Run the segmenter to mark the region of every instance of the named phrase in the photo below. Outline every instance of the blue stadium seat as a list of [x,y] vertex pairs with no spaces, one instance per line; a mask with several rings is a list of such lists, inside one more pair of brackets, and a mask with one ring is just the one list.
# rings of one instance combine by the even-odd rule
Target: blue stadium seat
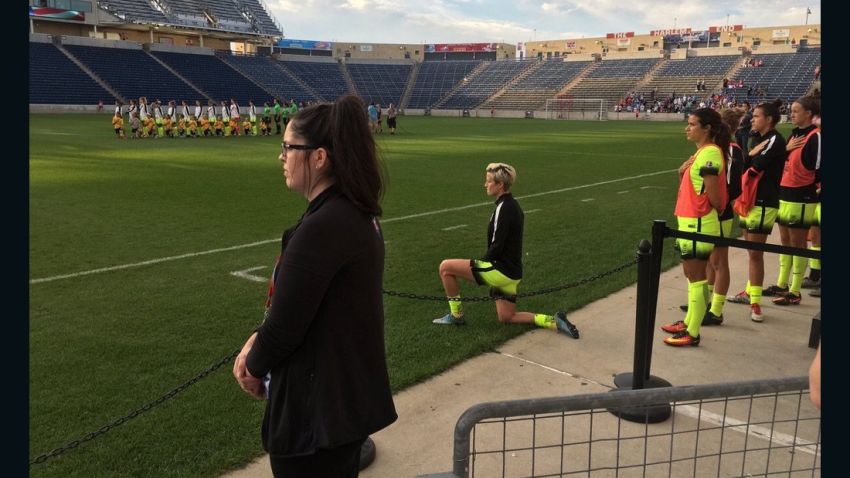
[[115,98],[53,45],[48,43],[29,42],[29,104],[84,104],[93,105],[102,100],[106,104],[114,102]]

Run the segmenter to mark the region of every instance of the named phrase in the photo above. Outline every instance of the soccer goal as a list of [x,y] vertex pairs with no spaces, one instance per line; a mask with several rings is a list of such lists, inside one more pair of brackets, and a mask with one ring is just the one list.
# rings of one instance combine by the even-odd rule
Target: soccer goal
[[596,120],[607,120],[607,109],[608,101],[605,99],[594,99],[557,98],[553,99],[547,99],[545,105],[546,119]]

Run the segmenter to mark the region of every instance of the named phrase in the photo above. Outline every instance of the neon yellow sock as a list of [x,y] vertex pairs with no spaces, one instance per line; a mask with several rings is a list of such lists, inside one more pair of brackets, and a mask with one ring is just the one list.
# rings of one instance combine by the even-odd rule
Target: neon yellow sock
[[791,283],[788,291],[799,295],[805,272],[807,266],[807,262],[806,258],[799,256],[793,256],[792,265]]
[[792,263],[792,256],[787,254],[779,254],[779,272],[776,285],[783,288],[788,286],[788,281]]
[[[458,300],[448,300],[449,304],[451,313],[453,317],[458,318],[463,317],[464,314],[462,301]],[[450,299],[460,299],[460,295],[452,297],[447,297]]]
[[695,282],[689,282],[688,287],[688,314],[691,318],[687,323],[687,333],[693,337],[698,337],[706,306],[703,290],[707,281],[704,280]]
[[726,296],[724,295],[713,293],[711,303],[711,307],[710,312],[714,315],[718,317],[722,315],[723,310],[726,299]]
[[761,302],[763,286],[756,286],[750,285],[748,288],[748,293],[750,297],[750,304],[760,304]]
[[[809,260],[809,267],[813,270],[820,270],[821,268],[821,260],[812,258],[810,259]],[[809,249],[815,251],[821,251],[821,247],[819,246],[810,246]]]
[[713,284],[708,284],[706,280],[706,284],[703,288],[703,294],[705,302],[706,303],[710,303],[712,297],[713,291]]
[[543,314],[534,314],[534,323],[539,327],[551,329],[555,329],[556,327],[554,316]]

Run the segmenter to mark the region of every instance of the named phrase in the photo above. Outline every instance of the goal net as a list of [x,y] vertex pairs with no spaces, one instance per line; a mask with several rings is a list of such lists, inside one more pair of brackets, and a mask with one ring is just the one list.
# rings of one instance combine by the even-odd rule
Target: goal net
[[546,119],[596,120],[607,120],[607,105],[608,101],[605,99],[595,99],[556,98],[552,99],[547,99],[545,105]]

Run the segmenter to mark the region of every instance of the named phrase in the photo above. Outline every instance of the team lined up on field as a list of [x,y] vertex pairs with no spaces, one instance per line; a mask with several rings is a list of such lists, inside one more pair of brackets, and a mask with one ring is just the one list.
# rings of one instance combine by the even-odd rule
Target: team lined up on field
[[[175,100],[169,101],[164,111],[160,99],[149,103],[146,97],[140,97],[138,101],[131,99],[125,112],[123,102],[116,100],[112,123],[117,138],[143,138],[221,136],[268,136],[272,134],[272,122],[276,129],[275,134],[280,134],[289,117],[299,110],[299,105],[294,99],[282,104],[277,98],[273,99],[273,106],[265,102],[260,116],[253,100],[249,100],[247,115],[240,115],[240,107],[234,98],[229,101],[221,101],[218,106],[211,99],[204,110],[200,100],[196,100],[193,112],[184,99],[178,107]],[[130,133],[125,135],[125,125],[124,114],[126,114]],[[306,106],[302,101],[300,108]]]

